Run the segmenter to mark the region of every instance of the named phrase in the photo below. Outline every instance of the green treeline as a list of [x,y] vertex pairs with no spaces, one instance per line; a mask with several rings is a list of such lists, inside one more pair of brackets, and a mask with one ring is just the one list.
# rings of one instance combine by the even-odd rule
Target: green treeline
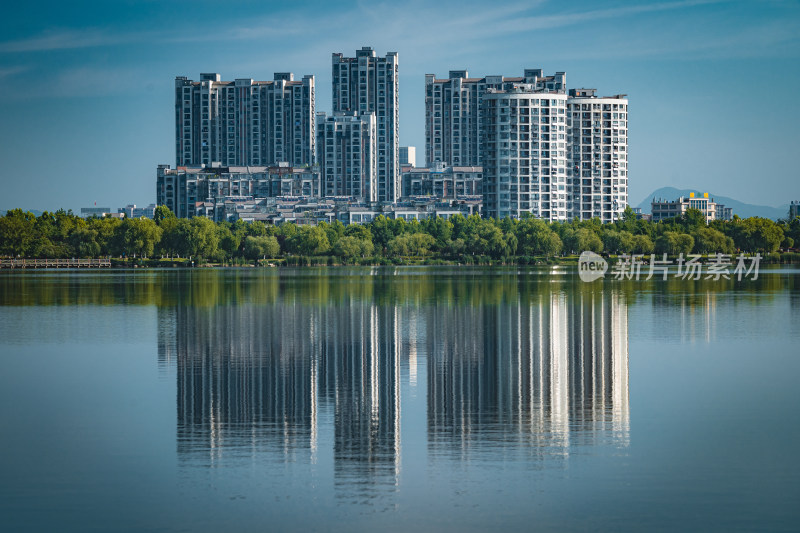
[[292,264],[307,264],[309,258],[330,263],[357,264],[451,261],[474,263],[497,261],[526,263],[590,251],[612,254],[666,254],[758,252],[767,253],[790,248],[800,240],[800,218],[779,222],[757,217],[713,222],[707,226],[701,211],[689,210],[684,216],[656,223],[637,219],[629,207],[620,221],[604,225],[598,220],[549,223],[532,217],[516,220],[483,219],[475,215],[407,221],[380,216],[366,225],[347,225],[337,222],[304,227],[289,223],[276,226],[241,221],[216,223],[206,218],[179,219],[164,206],[158,206],[155,219],[81,218],[69,212],[44,213],[38,217],[16,208],[0,218],[0,256],[32,258],[85,258],[108,257],[140,258],[175,257],[222,263],[250,261],[261,259],[283,259]]

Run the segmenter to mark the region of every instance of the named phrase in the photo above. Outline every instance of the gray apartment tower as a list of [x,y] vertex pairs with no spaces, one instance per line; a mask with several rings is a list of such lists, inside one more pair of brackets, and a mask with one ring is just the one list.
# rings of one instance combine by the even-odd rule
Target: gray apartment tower
[[434,74],[427,74],[425,81],[425,133],[426,137],[425,154],[427,167],[438,161],[454,166],[481,166],[481,141],[483,134],[483,129],[480,119],[481,102],[488,89],[508,90],[516,84],[524,83],[530,85],[534,90],[566,93],[566,74],[560,71],[551,76],[544,76],[542,69],[525,69],[522,77],[487,76],[479,78],[470,78],[467,70],[451,70],[447,79],[437,79]]
[[197,82],[180,75],[175,81],[176,143],[176,165],[181,166],[220,164],[224,166],[264,166],[286,161],[293,166],[313,166],[315,157],[315,77],[307,74],[301,81],[295,81],[291,73],[275,73],[273,81],[256,81],[246,78],[222,82],[218,73],[203,73]]
[[341,112],[328,117],[325,113],[317,113],[317,140],[318,160],[321,176],[321,195],[326,196],[344,196],[353,197],[365,202],[374,202],[377,198],[376,167],[376,121],[374,113],[367,113],[361,117],[358,112]]
[[400,196],[399,133],[399,100],[398,53],[390,52],[384,57],[377,57],[375,51],[368,46],[356,51],[356,57],[345,57],[340,53],[332,53],[332,75],[333,113],[357,112],[362,117],[370,113],[375,113],[376,133],[376,200],[380,202],[397,202]]

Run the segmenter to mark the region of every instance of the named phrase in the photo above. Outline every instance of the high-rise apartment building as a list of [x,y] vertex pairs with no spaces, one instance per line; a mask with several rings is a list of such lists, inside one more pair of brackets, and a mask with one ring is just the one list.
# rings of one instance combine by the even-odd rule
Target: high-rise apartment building
[[566,117],[567,97],[563,92],[544,92],[529,84],[520,84],[508,89],[488,89],[483,98],[481,119],[484,125],[482,148],[483,156],[484,190],[484,215],[501,219],[505,217],[520,218],[525,212],[549,221],[568,220],[570,213],[568,209]]
[[513,86],[523,83],[530,85],[534,90],[563,93],[566,91],[566,74],[560,71],[551,76],[544,76],[542,69],[525,69],[523,77],[488,76],[480,78],[470,78],[467,70],[451,70],[447,79],[438,79],[432,74],[427,74],[425,82],[425,131],[426,137],[425,154],[427,167],[438,161],[455,166],[481,166],[481,141],[483,134],[480,118],[481,102],[488,89],[501,90],[510,90]]
[[333,114],[344,112],[356,112],[362,117],[370,113],[375,113],[376,133],[376,180],[377,202],[396,202],[400,195],[399,132],[399,100],[398,53],[390,52],[384,57],[378,57],[372,48],[364,47],[356,52],[356,57],[345,57],[340,53],[333,53],[332,61]]
[[275,73],[273,81],[256,81],[246,78],[222,82],[219,73],[204,73],[197,82],[182,76],[175,79],[176,161],[177,166],[206,165],[217,162],[223,165],[249,165],[260,166],[286,162],[294,166],[314,165],[315,152],[315,76],[307,75],[300,81],[295,81],[291,73]]
[[568,160],[567,182],[570,193],[567,206],[572,218],[589,219],[597,217],[604,223],[612,222],[620,217],[628,204],[627,143],[627,116],[628,100],[622,95],[607,97],[596,97],[596,89],[571,89],[567,102],[567,138]]
[[317,146],[322,185],[320,193],[324,196],[343,196],[354,197],[366,202],[375,202],[378,197],[378,188],[376,180],[376,120],[374,112],[361,115],[357,112],[341,112],[327,117],[325,113],[317,113]]

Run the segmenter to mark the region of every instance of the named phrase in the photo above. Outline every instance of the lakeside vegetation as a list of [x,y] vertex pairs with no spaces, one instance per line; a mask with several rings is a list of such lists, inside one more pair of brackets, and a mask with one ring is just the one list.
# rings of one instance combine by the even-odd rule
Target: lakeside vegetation
[[69,211],[45,212],[39,217],[19,209],[8,211],[0,220],[0,256],[27,258],[86,258],[109,257],[146,264],[183,263],[249,264],[267,261],[291,265],[328,264],[421,264],[452,263],[469,264],[562,262],[584,251],[608,254],[666,254],[763,253],[768,260],[799,262],[799,254],[777,254],[777,250],[789,250],[800,241],[800,217],[777,222],[758,217],[706,223],[700,210],[690,210],[683,216],[655,223],[637,218],[629,207],[620,221],[608,224],[598,221],[547,222],[532,217],[521,219],[482,219],[476,215],[408,221],[380,216],[368,224],[321,223],[315,226],[300,226],[290,223],[275,226],[257,222],[214,222],[204,217],[180,219],[164,206],[158,206],[154,219],[81,218]]

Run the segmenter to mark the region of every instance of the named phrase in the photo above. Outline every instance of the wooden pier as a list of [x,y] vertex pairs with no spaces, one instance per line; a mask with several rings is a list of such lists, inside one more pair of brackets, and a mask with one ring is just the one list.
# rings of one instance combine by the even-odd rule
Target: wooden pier
[[0,258],[0,269],[21,269],[58,268],[111,268],[111,259],[104,259],[16,259]]

